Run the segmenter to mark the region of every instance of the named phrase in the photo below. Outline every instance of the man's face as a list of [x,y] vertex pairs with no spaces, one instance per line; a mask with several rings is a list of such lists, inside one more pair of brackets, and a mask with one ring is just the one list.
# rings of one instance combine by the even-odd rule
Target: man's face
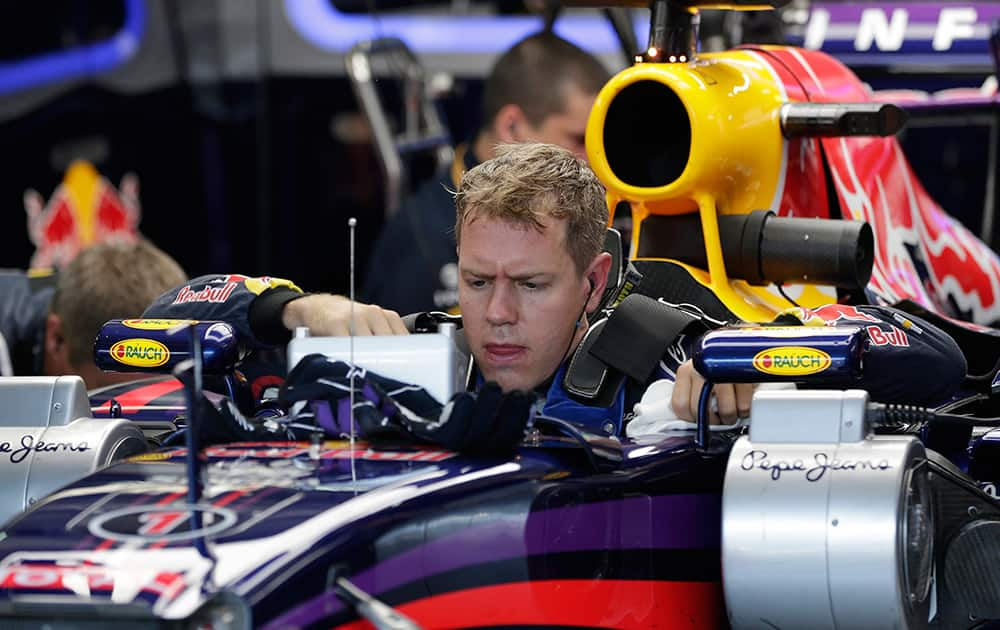
[[557,369],[577,332],[576,321],[580,318],[589,294],[586,277],[577,271],[565,245],[566,220],[546,217],[545,229],[540,232],[531,227],[522,227],[497,219],[479,218],[463,225],[459,250],[459,300],[467,341],[486,381],[496,381],[504,391],[529,390],[544,382]]
[[546,117],[538,126],[527,124],[528,131],[520,141],[538,142],[558,145],[572,152],[581,159],[586,159],[585,146],[586,125],[596,97],[596,94],[587,94],[578,87],[571,84],[564,87],[566,99],[563,111]]

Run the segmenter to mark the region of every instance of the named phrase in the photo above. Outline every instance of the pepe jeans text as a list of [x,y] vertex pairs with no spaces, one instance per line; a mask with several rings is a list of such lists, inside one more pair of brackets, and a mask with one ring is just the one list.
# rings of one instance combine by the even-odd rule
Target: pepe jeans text
[[813,454],[811,461],[804,459],[787,460],[775,459],[769,459],[767,451],[757,450],[752,450],[743,457],[740,465],[742,470],[748,471],[757,469],[767,471],[773,480],[778,481],[783,473],[802,472],[808,482],[817,482],[821,480],[828,470],[860,470],[883,471],[888,470],[892,467],[887,460],[874,460],[858,459],[854,460],[831,458],[826,452],[817,452]]

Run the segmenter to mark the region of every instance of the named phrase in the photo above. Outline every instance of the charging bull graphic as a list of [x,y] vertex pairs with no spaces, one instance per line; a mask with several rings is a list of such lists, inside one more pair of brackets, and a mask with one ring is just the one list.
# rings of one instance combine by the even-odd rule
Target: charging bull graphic
[[133,242],[137,238],[140,215],[138,196],[138,178],[133,174],[127,174],[122,178],[120,191],[116,189],[107,179],[101,176],[93,165],[85,161],[75,161],[69,166],[62,182],[55,190],[47,204],[38,192],[30,189],[25,192],[24,203],[28,218],[29,237],[36,247],[29,266],[33,269],[63,267],[88,245],[110,241]]

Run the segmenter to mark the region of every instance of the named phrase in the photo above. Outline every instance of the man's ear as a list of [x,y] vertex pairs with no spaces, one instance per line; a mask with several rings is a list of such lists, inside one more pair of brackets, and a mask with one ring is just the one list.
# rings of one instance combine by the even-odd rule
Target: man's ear
[[63,326],[60,316],[54,313],[49,313],[46,318],[43,346],[44,356],[44,371],[46,375],[59,375],[73,373],[69,359],[69,348],[64,335]]
[[593,280],[591,287],[589,296],[586,307],[588,313],[594,311],[599,305],[608,282],[608,276],[611,266],[612,260],[611,255],[607,252],[602,252],[597,255],[588,268],[586,272],[586,277]]
[[499,142],[507,144],[522,142],[527,139],[525,135],[527,131],[526,125],[528,124],[527,119],[523,111],[518,105],[512,104],[507,104],[500,109],[494,119],[493,130],[494,134]]

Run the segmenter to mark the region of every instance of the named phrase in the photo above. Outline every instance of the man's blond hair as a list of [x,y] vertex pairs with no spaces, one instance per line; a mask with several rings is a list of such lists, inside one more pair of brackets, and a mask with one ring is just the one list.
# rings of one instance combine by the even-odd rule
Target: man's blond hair
[[605,189],[589,166],[566,149],[554,145],[537,143],[498,146],[496,157],[480,164],[463,175],[455,195],[456,211],[456,241],[460,247],[462,226],[480,218],[499,219],[512,224],[542,231],[544,216],[566,219],[566,247],[578,271],[582,274],[602,249],[609,216],[605,198]]
[[134,243],[107,243],[91,246],[84,250],[64,269],[59,272],[54,296],[49,311],[59,316],[68,348],[71,365],[82,365],[93,362],[93,343],[100,328],[106,321],[118,318],[138,318],[157,296],[187,280],[186,275],[175,260],[147,241],[141,240]]

